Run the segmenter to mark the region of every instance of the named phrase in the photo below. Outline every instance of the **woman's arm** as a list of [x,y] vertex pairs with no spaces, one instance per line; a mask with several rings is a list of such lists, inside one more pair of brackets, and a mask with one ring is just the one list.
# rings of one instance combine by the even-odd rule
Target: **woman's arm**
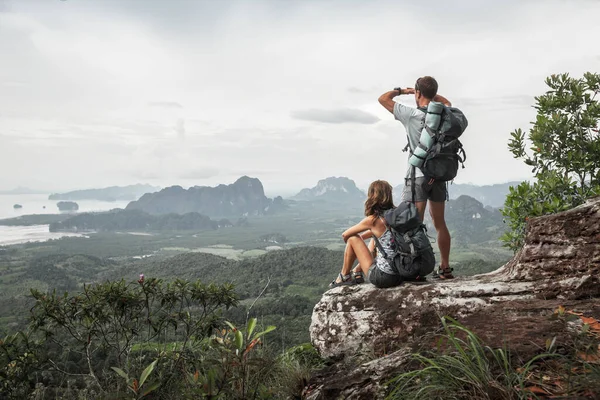
[[360,235],[363,240],[365,240],[370,238],[374,235],[373,234],[371,230],[366,230],[368,231],[365,231]]
[[373,218],[370,216],[363,219],[362,221],[343,232],[342,237],[345,243],[349,237],[359,234],[372,228],[373,226]]
[[375,257],[376,253],[376,246],[375,239],[371,239],[371,240],[369,243],[368,248],[372,256]]

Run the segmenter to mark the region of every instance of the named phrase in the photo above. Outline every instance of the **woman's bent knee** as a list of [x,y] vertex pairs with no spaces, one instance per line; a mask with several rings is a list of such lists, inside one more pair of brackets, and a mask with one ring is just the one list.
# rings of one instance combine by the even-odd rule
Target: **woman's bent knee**
[[364,241],[357,235],[355,235],[348,238],[347,243],[354,243],[360,241],[364,243]]

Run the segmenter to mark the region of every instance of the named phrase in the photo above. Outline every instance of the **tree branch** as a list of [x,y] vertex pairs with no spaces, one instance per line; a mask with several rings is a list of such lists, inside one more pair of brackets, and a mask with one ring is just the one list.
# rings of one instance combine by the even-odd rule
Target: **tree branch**
[[253,302],[249,308],[248,308],[246,320],[246,324],[247,326],[248,322],[250,311],[258,299],[260,298],[267,288],[269,285],[271,279],[269,275],[268,280],[265,286],[258,296]]

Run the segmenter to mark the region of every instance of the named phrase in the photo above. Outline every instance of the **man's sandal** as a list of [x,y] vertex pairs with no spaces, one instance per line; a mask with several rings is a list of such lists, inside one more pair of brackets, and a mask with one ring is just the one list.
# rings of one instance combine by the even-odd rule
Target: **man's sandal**
[[338,276],[340,278],[340,282],[336,282],[337,278],[332,281],[329,285],[329,288],[332,288],[340,286],[348,285],[352,285],[356,283],[350,274],[348,275],[342,275],[340,272]]
[[453,269],[449,267],[441,269],[441,266],[438,270],[434,271],[433,275],[432,273],[432,278],[437,279],[445,280],[449,279],[453,279],[454,277],[452,273]]

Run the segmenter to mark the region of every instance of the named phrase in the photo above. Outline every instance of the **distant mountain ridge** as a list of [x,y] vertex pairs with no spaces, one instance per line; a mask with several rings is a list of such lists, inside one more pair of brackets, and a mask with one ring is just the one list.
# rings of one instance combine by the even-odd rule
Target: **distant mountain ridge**
[[105,188],[79,190],[63,193],[53,193],[47,198],[50,200],[89,200],[112,201],[129,201],[137,199],[146,193],[155,192],[161,188],[145,184],[135,184],[137,185],[119,186],[113,186]]
[[312,188],[304,188],[297,194],[290,199],[295,200],[310,201],[317,200],[346,203],[357,203],[364,202],[366,198],[366,193],[359,189],[356,185],[354,181],[346,177],[329,177],[318,181],[317,185]]
[[259,179],[243,176],[232,184],[228,185],[221,184],[215,187],[201,186],[194,186],[187,190],[179,186],[172,186],[155,193],[147,193],[138,200],[128,203],[126,210],[141,210],[151,214],[162,214],[173,213],[182,214],[195,212],[212,217],[225,217],[255,215],[261,215],[275,212],[285,206],[282,198],[278,196],[274,199],[270,199],[265,196],[263,185]]
[[96,231],[103,232],[126,231],[130,230],[137,231],[171,231],[194,230],[202,230],[215,229],[234,226],[229,220],[223,219],[218,221],[212,220],[208,217],[195,212],[181,215],[175,214],[168,214],[157,216],[138,210],[128,210],[116,209],[111,211],[99,213],[85,213],[77,215],[62,221],[54,222],[49,225],[50,232],[59,232],[63,231],[72,232],[83,232]]
[[[467,195],[462,195],[455,199],[452,199],[446,203],[445,218],[448,228],[451,232],[453,245],[465,245],[471,243],[480,243],[498,239],[506,229],[502,215],[498,209],[484,207],[482,203],[474,198]],[[425,221],[431,232],[435,231],[433,227],[429,213],[426,213]]]
[[[471,184],[457,184],[453,183],[448,185],[448,190],[450,199],[456,199],[462,195],[466,195],[479,201],[485,206],[490,206],[496,208],[503,207],[506,196],[508,195],[510,186],[516,186],[521,182],[517,181],[513,181],[499,184],[487,185],[480,186]],[[394,202],[398,203],[401,199],[401,195],[404,185],[401,184],[395,187],[393,193]]]

